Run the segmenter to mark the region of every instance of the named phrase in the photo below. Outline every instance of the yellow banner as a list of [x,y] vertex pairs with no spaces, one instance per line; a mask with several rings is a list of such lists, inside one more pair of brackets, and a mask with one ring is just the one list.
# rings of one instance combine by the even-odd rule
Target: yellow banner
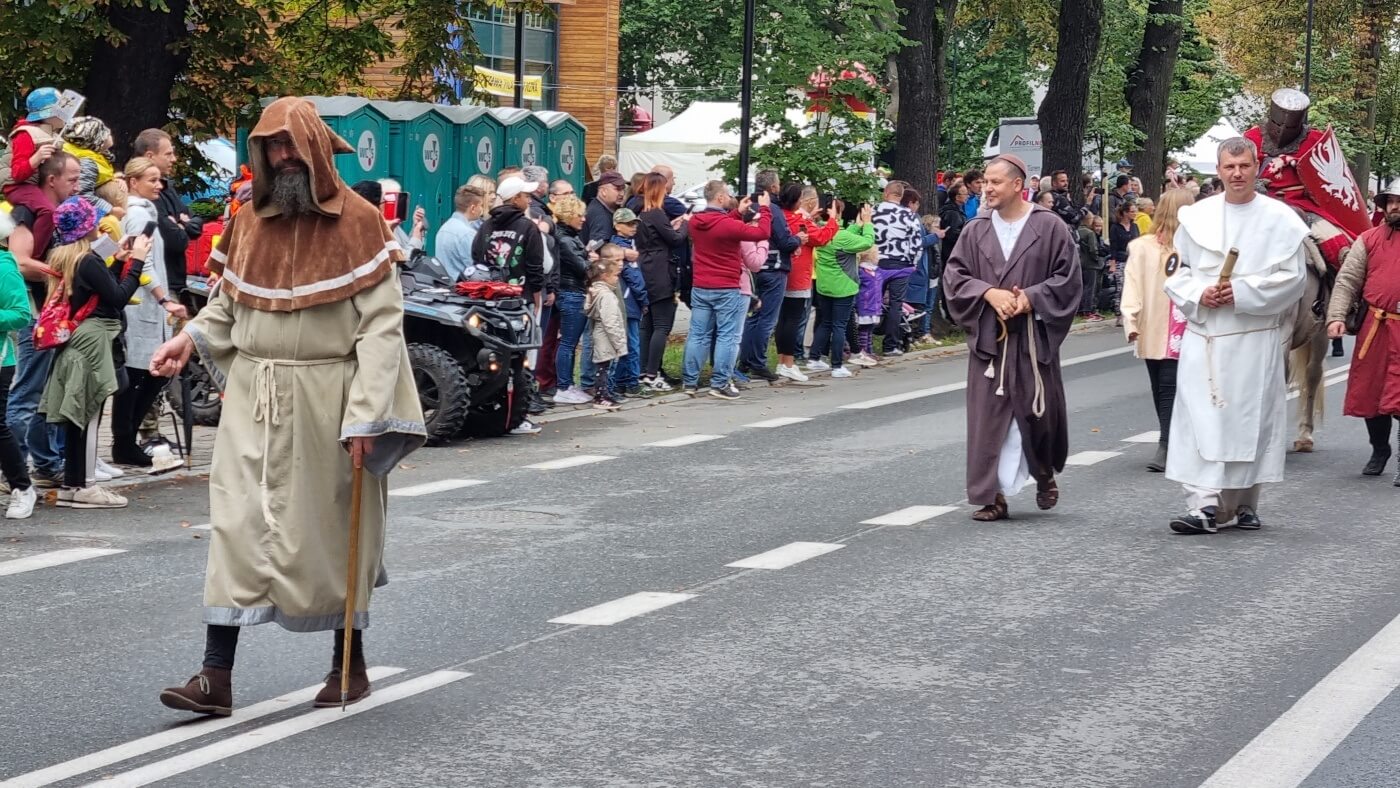
[[[506,97],[514,97],[515,79],[513,74],[475,66],[475,74],[474,81],[477,89],[492,95]],[[526,100],[541,101],[543,97],[543,79],[539,76],[525,76],[523,95]]]

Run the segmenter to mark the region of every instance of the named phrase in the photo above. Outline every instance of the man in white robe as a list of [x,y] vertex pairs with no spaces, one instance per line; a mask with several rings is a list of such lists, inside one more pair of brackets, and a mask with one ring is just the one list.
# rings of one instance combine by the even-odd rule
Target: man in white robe
[[[1291,207],[1254,191],[1259,168],[1255,146],[1239,137],[1220,144],[1217,169],[1225,185],[1224,192],[1180,209],[1180,227],[1174,241],[1178,259],[1168,261],[1167,294],[1189,320],[1182,344],[1166,474],[1169,479],[1182,483],[1188,496],[1188,512],[1171,520],[1170,527],[1178,533],[1214,533],[1222,526],[1257,531],[1260,484],[1282,481],[1286,449],[1286,385],[1284,365],[1291,315],[1305,288],[1307,262],[1303,242],[1309,230]],[[1228,281],[1220,281],[1229,250],[1238,249],[1238,258]]]

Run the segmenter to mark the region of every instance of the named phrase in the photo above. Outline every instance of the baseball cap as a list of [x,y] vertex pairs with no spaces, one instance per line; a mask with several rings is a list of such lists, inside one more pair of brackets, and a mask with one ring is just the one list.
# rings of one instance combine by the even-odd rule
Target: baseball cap
[[498,186],[496,191],[499,198],[503,201],[508,201],[522,193],[535,193],[538,189],[540,184],[524,180],[520,177],[513,175],[504,179]]
[[610,185],[620,187],[626,187],[628,184],[627,180],[619,173],[615,171],[607,171],[598,178],[599,185]]
[[51,87],[40,87],[30,92],[26,98],[27,122],[37,122],[57,116],[60,99],[59,91]]
[[1126,159],[1121,159],[1117,165],[1119,169],[1132,169],[1133,167],[1132,163]]
[[614,224],[627,224],[636,223],[640,220],[633,210],[626,208],[620,208],[613,215],[613,220]]

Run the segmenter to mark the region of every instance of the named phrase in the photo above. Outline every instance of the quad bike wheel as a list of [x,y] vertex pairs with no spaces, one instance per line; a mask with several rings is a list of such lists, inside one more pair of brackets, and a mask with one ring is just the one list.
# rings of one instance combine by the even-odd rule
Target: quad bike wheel
[[[189,388],[191,396],[191,410],[194,424],[209,427],[218,426],[221,414],[222,402],[221,392],[201,360],[195,355],[189,361],[186,368],[189,378]],[[182,413],[182,392],[180,381],[176,379],[166,386],[165,391],[171,405],[177,415]]]
[[408,345],[410,362],[424,415],[428,445],[441,445],[451,440],[458,432],[467,418],[470,392],[465,376],[458,362],[446,351],[433,345],[414,343]]

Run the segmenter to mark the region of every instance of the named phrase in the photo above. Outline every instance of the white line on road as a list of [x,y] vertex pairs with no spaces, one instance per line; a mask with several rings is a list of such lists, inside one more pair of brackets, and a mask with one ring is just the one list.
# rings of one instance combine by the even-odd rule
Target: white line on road
[[579,455],[523,466],[528,469],[547,470],[559,470],[616,459],[614,456],[598,455]]
[[[290,705],[310,702],[323,685],[318,684],[236,710],[236,716],[195,721],[75,759],[16,777],[0,783],[0,788],[38,788],[68,779],[112,764],[121,762],[287,709]],[[376,666],[367,671],[372,682],[403,672],[405,668]]]
[[[1349,365],[1347,365],[1327,371],[1324,375],[1321,385],[1323,387],[1330,387],[1337,384],[1346,382],[1348,378]],[[1301,390],[1293,390],[1288,393],[1286,400],[1293,400],[1300,397]]]
[[549,623],[597,626],[607,626],[694,598],[695,594],[655,592],[640,592],[550,620]]
[[1295,704],[1203,783],[1201,788],[1240,788],[1262,786],[1273,788],[1296,788],[1337,747],[1366,716],[1400,684],[1400,617],[1397,617],[1298,700]]
[[905,526],[918,524],[956,510],[953,506],[917,505],[902,509],[871,519],[862,522],[862,524],[871,525]]
[[1138,434],[1124,439],[1123,442],[1136,443],[1158,443],[1160,440],[1160,431],[1154,430]]
[[392,490],[388,493],[392,497],[415,497],[479,485],[488,483],[484,480],[468,479],[448,479],[427,483]]
[[87,548],[74,548],[48,552],[8,561],[0,562],[0,576],[12,575],[110,555],[119,554],[127,551],[119,549]]
[[[839,406],[843,409],[865,410],[966,389],[967,381],[962,381],[929,388]],[[1067,367],[1133,352],[1134,347],[1130,346],[1085,355],[1063,360],[1060,367]]]
[[1103,451],[1094,451],[1083,451],[1070,456],[1065,461],[1066,466],[1089,466],[1116,457],[1121,456],[1121,452]]
[[803,542],[796,542],[728,564],[726,567],[756,569],[768,569],[773,570],[786,568],[802,562],[840,549],[847,545],[842,544]]
[[744,427],[768,429],[782,427],[804,422],[811,421],[811,418],[803,417],[781,417],[757,422],[744,425]]
[[717,440],[725,437],[721,435],[697,434],[691,434],[644,444],[649,447],[681,447],[709,441]]
[[212,523],[203,523],[205,524],[194,525],[190,526],[190,530],[208,531],[212,530]]
[[405,681],[374,692],[367,698],[343,710],[338,707],[317,709],[281,722],[248,731],[197,749],[168,758],[128,772],[94,782],[91,786],[134,788],[172,777],[334,722],[340,721],[390,703],[467,678],[471,674],[457,671],[443,670]]

